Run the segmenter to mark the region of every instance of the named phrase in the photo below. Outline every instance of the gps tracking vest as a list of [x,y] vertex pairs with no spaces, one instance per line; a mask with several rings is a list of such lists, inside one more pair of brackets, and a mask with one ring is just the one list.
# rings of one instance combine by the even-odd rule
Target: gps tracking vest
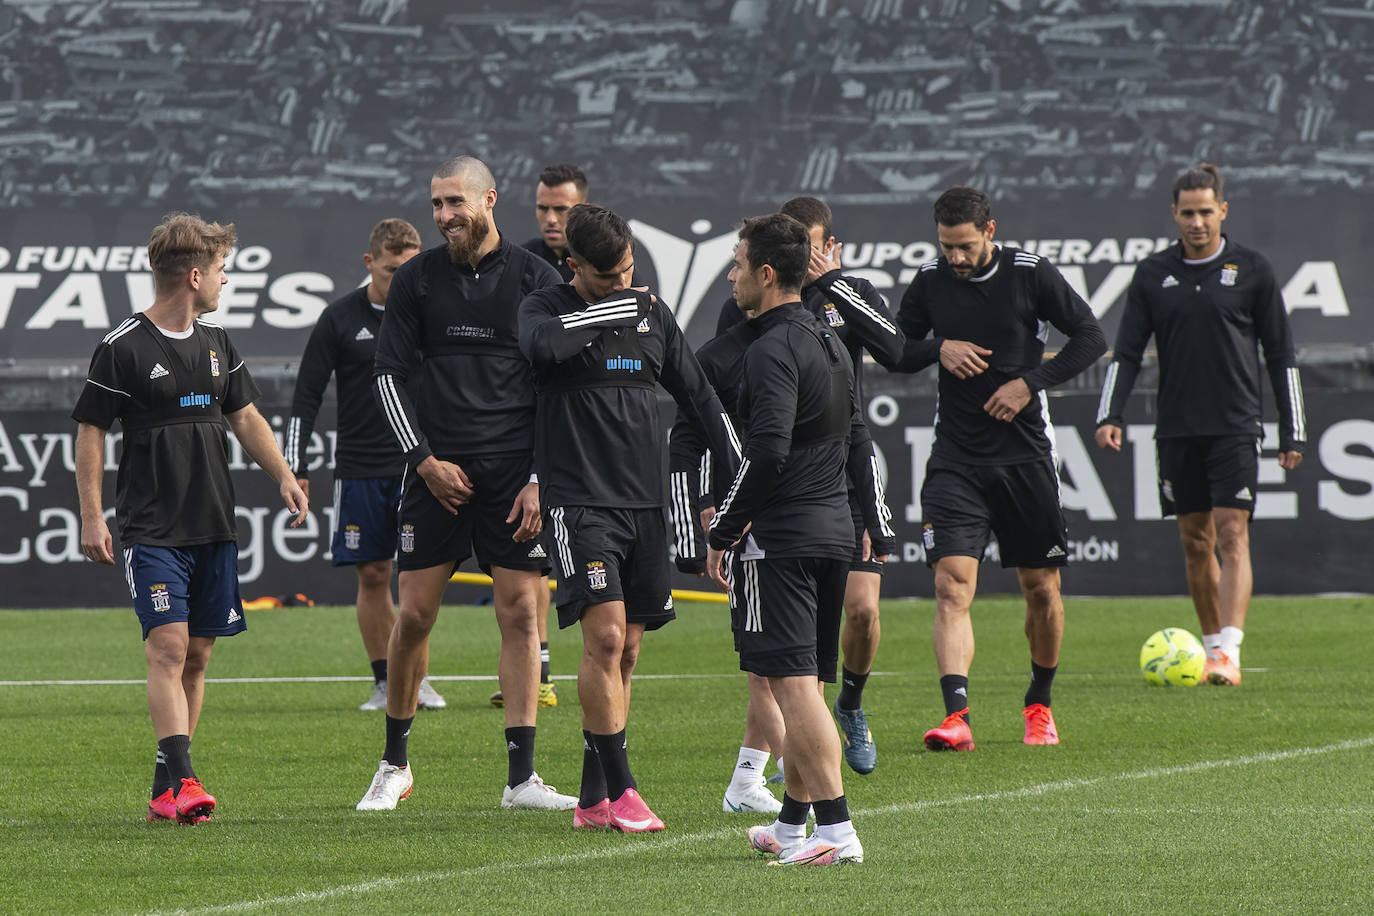
[[130,409],[120,418],[124,430],[136,430],[179,423],[218,423],[222,422],[221,399],[229,383],[230,366],[220,366],[219,354],[213,355],[209,340],[197,323],[193,323],[191,340],[195,343],[197,355],[194,366],[189,368],[165,336],[142,312],[136,316],[142,331],[153,339],[163,354],[160,364],[166,371],[146,380],[144,391],[132,393]]

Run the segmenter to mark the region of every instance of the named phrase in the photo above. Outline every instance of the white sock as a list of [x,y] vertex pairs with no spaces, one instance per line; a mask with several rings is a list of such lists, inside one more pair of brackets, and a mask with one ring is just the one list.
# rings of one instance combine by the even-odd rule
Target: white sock
[[1240,650],[1244,635],[1240,628],[1232,626],[1224,626],[1219,635],[1221,650],[1227,654],[1233,663],[1239,666]]
[[783,843],[803,841],[806,837],[806,824],[799,825],[788,824],[775,820],[771,830],[774,837]]
[[770,756],[769,752],[741,746],[736,766],[733,772],[730,785],[730,789],[742,789],[754,785],[761,785],[765,783],[765,768]]
[[828,842],[837,843],[843,843],[855,837],[856,832],[850,819],[836,824],[824,825],[816,824],[815,833],[818,838]]
[[1213,650],[1217,650],[1221,649],[1221,637],[1219,633],[1209,634],[1202,634],[1202,643],[1207,654],[1210,658],[1214,654]]

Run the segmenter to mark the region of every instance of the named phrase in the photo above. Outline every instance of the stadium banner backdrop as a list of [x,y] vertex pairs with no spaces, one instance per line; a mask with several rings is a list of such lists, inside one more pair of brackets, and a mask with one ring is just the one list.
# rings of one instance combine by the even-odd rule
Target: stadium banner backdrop
[[[1272,424],[1263,448],[1256,515],[1251,532],[1257,593],[1371,592],[1366,546],[1370,520],[1374,520],[1374,421],[1369,420],[1367,392],[1331,391],[1308,401],[1311,442],[1302,467],[1291,473],[1278,468]],[[1062,497],[1069,525],[1070,565],[1064,576],[1065,592],[1072,595],[1147,595],[1187,593],[1175,521],[1160,518],[1149,397],[1137,393],[1130,406],[1123,453],[1098,451],[1091,440],[1098,393],[1084,388],[1050,398],[1062,467]],[[0,416],[0,593],[8,607],[111,606],[129,602],[121,571],[87,562],[80,551],[80,522],[73,474],[75,429],[67,406],[8,411]],[[233,445],[232,462],[240,540],[240,575],[244,598],[304,592],[318,602],[352,603],[355,589],[353,574],[328,564],[333,406],[327,402],[310,447],[312,492],[317,500],[305,525],[293,530],[274,483]],[[886,570],[884,596],[931,596],[932,580],[922,549],[919,491],[932,434],[933,398],[914,392],[913,380],[872,372],[864,405],[887,477],[887,498],[899,540],[898,552]],[[258,405],[280,435],[289,406],[290,385],[267,386]],[[995,543],[982,567],[982,593],[1016,591],[1015,577],[997,563]],[[118,435],[108,437],[104,499],[112,506]],[[704,589],[703,580],[677,575],[676,587]],[[453,587],[450,600],[471,600],[472,592]]]
[[[126,316],[151,304],[154,286],[146,262],[146,239],[163,214],[153,210],[12,210],[0,224],[0,360],[59,360],[85,364],[99,339]],[[370,228],[382,217],[401,216],[415,223],[427,245],[439,243],[422,181],[389,211],[356,204],[330,204],[321,210],[247,208],[202,216],[236,223],[239,238],[217,316],[247,359],[297,360],[323,306],[367,278],[361,261]],[[1269,255],[1291,315],[1296,339],[1302,346],[1343,345],[1374,341],[1374,265],[1363,250],[1369,216],[1346,196],[1316,191],[1298,206],[1275,199],[1234,199],[1225,228],[1237,241]],[[1047,191],[1044,200],[994,205],[997,237],[1052,260],[1102,319],[1112,340],[1135,264],[1176,237],[1167,199],[1106,201],[1088,197],[1063,197]],[[718,207],[712,212],[655,201],[602,201],[630,220],[637,236],[636,271],[673,308],[694,347],[711,338],[721,303],[730,295],[726,278],[740,217],[766,211],[781,201],[756,206]],[[873,203],[836,203],[834,232],[841,243],[844,269],[874,282],[895,308],[919,265],[938,255],[928,203],[897,206]],[[496,208],[498,228],[516,243],[537,235],[530,189],[503,189]]]

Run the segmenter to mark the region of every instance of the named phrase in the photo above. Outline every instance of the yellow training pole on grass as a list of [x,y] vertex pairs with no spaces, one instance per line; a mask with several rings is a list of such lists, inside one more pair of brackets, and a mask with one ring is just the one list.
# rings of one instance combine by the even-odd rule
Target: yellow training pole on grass
[[[728,597],[723,593],[681,589],[674,589],[670,592],[675,601],[690,601],[710,603],[728,603]],[[492,581],[486,574],[457,571],[450,576],[450,581],[462,584],[475,585],[491,585]],[[550,579],[549,586],[551,590],[556,590],[557,584],[555,580]]]

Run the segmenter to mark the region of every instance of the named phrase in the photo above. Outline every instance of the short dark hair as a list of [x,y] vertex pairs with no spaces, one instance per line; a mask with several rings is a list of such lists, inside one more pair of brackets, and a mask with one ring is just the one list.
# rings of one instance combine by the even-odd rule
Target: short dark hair
[[990,201],[985,193],[975,188],[967,186],[957,186],[947,189],[936,201],[933,208],[935,223],[951,228],[971,222],[978,231],[983,231],[992,218]]
[[1199,164],[1196,168],[1190,169],[1181,174],[1175,181],[1172,188],[1172,200],[1176,205],[1181,191],[1188,190],[1211,189],[1217,202],[1223,201],[1223,180],[1216,166],[1205,162]]
[[633,244],[633,235],[626,221],[608,209],[588,204],[576,204],[568,212],[565,234],[569,256],[586,263],[598,271],[607,271],[617,266],[626,252]]
[[805,279],[811,253],[810,239],[806,227],[793,217],[780,213],[744,219],[738,234],[741,241],[748,242],[746,259],[751,269],[757,270],[766,264],[773,267],[780,288],[799,291]]
[[379,257],[385,252],[400,254],[408,250],[422,247],[421,239],[418,232],[410,222],[399,218],[390,218],[382,220],[374,226],[369,239],[369,254],[374,258]]
[[795,219],[808,229],[814,226],[821,226],[823,236],[827,237],[831,236],[832,212],[827,204],[815,197],[804,196],[793,198],[787,201],[779,208],[779,212]]
[[580,168],[574,165],[564,163],[549,165],[543,168],[539,175],[538,181],[550,189],[566,183],[572,183],[581,197],[585,198],[587,194],[588,183],[585,175]]

